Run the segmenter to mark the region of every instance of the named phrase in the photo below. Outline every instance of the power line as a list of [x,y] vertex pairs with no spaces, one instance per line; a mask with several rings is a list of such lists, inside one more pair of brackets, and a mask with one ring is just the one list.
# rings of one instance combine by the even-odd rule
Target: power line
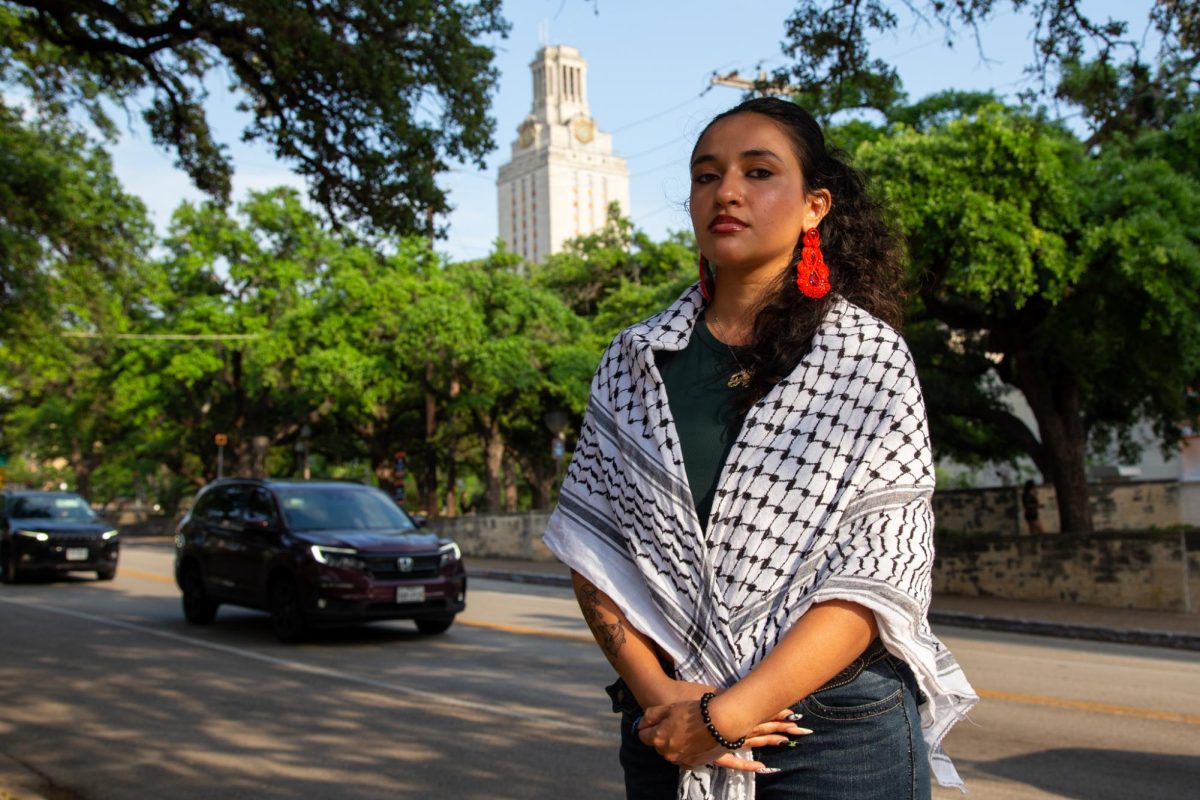
[[639,158],[644,156],[670,147],[681,141],[686,139],[688,135],[684,134],[673,138],[664,143],[628,156],[623,156],[627,161]]
[[656,119],[671,113],[701,98],[708,92],[711,87],[707,87],[696,95],[674,106],[641,119],[630,122],[611,130],[610,133],[614,134]]
[[236,340],[249,340],[261,338],[262,334],[137,334],[133,333],[107,334],[92,332],[83,332],[67,331],[59,334],[67,338],[98,339],[145,340],[202,340],[213,341]]

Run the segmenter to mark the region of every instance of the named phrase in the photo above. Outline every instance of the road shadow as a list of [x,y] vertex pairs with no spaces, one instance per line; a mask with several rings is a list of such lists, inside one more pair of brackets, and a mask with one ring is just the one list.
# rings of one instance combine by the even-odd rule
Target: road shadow
[[[6,751],[83,797],[263,800],[438,798],[606,798],[621,794],[615,742],[588,729],[592,722],[605,729],[616,724],[603,711],[598,680],[561,652],[514,647],[514,636],[457,627],[440,636],[423,636],[403,623],[326,630],[311,643],[294,648],[274,642],[266,615],[223,609],[215,624],[198,629],[185,625],[172,602],[152,609],[112,591],[96,616],[138,618],[136,623],[103,625],[86,618],[6,605],[0,627],[6,645],[0,657],[0,738]],[[593,697],[584,711],[572,698],[585,691]],[[45,595],[46,586],[16,594]],[[149,627],[168,635],[147,635]]]
[[[988,761],[973,762],[972,766],[977,771],[1042,790],[1059,797],[1080,800],[1129,800],[1133,798],[1172,798],[1195,797],[1200,785],[1200,756],[1177,755],[1102,749],[1074,748],[1061,748]],[[1189,736],[1195,736],[1195,731],[1185,730]]]

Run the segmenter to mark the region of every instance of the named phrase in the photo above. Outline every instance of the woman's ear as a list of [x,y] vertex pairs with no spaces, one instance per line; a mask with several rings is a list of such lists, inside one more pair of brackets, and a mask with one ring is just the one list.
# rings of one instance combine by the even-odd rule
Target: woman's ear
[[826,189],[818,189],[807,194],[805,209],[805,230],[816,227],[832,208],[832,194]]

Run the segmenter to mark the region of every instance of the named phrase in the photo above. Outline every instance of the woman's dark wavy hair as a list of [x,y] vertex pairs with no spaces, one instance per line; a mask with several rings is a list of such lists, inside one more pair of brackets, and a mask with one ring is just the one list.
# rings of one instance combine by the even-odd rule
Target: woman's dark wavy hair
[[811,114],[794,103],[776,98],[754,98],[716,116],[698,137],[696,146],[715,122],[740,114],[755,113],[772,119],[790,137],[800,164],[806,191],[827,189],[832,197],[831,209],[818,225],[822,250],[830,271],[831,292],[819,300],[807,298],[796,288],[794,263],[802,248],[798,240],[792,263],[781,274],[756,311],[751,344],[738,349],[738,362],[752,373],[745,404],[747,409],[790,373],[809,350],[817,330],[838,294],[896,328],[901,324],[903,309],[903,273],[901,240],[895,228],[886,221],[881,205],[868,193],[863,174],[849,165],[846,153],[827,147],[822,129]]

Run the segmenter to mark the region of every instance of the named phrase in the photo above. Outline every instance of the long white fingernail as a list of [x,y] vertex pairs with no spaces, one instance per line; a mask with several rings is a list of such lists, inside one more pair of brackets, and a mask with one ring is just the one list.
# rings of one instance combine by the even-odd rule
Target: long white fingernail
[[756,774],[764,775],[780,773],[782,770],[779,768],[764,767],[756,771]]

